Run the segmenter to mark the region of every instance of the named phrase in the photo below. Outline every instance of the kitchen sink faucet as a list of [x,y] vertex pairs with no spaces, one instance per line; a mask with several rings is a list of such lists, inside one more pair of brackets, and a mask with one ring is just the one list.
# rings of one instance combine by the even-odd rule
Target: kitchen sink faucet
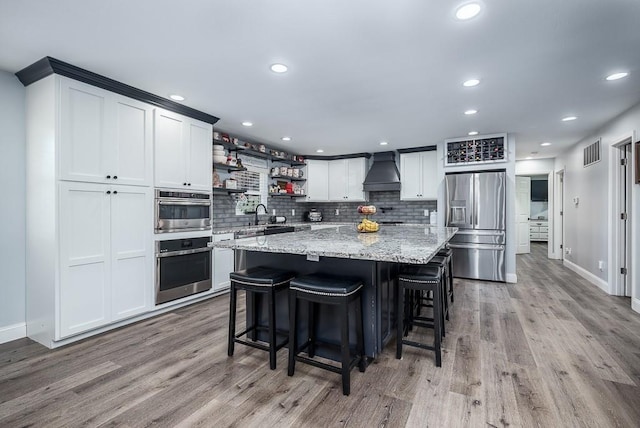
[[259,207],[263,207],[264,209],[264,214],[266,214],[268,213],[267,208],[264,204],[258,204],[255,209],[255,214],[254,225],[258,225],[258,209]]

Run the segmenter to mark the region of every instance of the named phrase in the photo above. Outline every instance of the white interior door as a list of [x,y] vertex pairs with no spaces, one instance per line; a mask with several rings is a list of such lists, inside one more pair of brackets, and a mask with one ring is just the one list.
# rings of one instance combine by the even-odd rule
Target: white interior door
[[530,235],[529,220],[530,212],[531,190],[531,178],[523,176],[516,176],[516,218],[517,240],[517,254],[530,253]]

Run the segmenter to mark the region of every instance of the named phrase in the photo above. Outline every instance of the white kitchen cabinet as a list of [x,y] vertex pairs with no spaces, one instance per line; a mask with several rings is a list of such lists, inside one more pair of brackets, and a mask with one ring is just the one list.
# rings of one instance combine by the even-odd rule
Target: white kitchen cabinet
[[548,221],[544,220],[531,220],[529,225],[530,237],[530,241],[542,241],[544,242],[548,241]]
[[431,151],[408,153],[401,153],[400,161],[401,189],[400,200],[437,200],[438,185],[437,166],[437,151]]
[[329,197],[329,183],[328,179],[329,171],[329,165],[327,161],[311,159],[307,159],[306,176],[306,195],[303,201],[328,201]]
[[365,194],[363,190],[363,184],[367,170],[367,159],[363,157],[359,158],[355,158],[332,160],[328,161],[328,178],[329,182],[328,187],[328,195],[329,201],[336,202],[343,201],[341,202],[365,201]]
[[[225,248],[214,248],[213,253],[213,283],[212,287],[214,291],[218,291],[230,288],[230,281],[229,274],[234,271],[235,262],[234,261],[234,250]],[[230,233],[226,234],[213,234],[213,241],[216,242],[234,239],[234,233]]]
[[175,113],[156,108],[154,124],[155,182],[155,187],[201,190],[207,191],[211,189],[212,147],[212,126],[208,124]]
[[151,236],[152,212],[151,189],[131,186],[62,182],[60,186],[59,210],[60,226],[60,282],[58,298],[59,304],[59,327],[54,337],[60,339],[117,321],[149,310],[151,291],[152,263]]
[[74,181],[150,186],[152,177],[152,116],[153,106],[70,79],[58,77],[60,104],[60,179]]

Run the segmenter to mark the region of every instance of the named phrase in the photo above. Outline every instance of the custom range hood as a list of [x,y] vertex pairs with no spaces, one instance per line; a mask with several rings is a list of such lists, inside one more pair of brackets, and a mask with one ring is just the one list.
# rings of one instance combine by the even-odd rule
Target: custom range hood
[[374,153],[374,161],[363,183],[363,191],[399,191],[401,187],[400,176],[398,169],[395,162],[395,153],[391,151],[383,152]]

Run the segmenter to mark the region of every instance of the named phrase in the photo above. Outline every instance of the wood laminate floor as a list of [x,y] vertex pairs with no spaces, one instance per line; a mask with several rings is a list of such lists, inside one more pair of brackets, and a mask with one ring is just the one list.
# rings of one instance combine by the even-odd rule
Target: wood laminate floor
[[640,426],[640,315],[631,311],[629,299],[608,296],[555,261],[546,260],[546,244],[532,244],[532,254],[518,257],[518,285],[456,279],[456,297],[444,343],[443,366],[436,369],[431,352],[406,347],[402,361],[395,359],[393,342],[363,373],[353,370],[350,397],[342,396],[339,375],[298,363],[294,378],[286,375],[286,349],[278,352],[278,370],[269,371],[266,353],[237,344],[234,358],[226,356],[228,297],[220,297],[51,351],[25,338],[0,346],[0,427],[150,426],[193,427],[264,426],[515,427],[636,427]]

